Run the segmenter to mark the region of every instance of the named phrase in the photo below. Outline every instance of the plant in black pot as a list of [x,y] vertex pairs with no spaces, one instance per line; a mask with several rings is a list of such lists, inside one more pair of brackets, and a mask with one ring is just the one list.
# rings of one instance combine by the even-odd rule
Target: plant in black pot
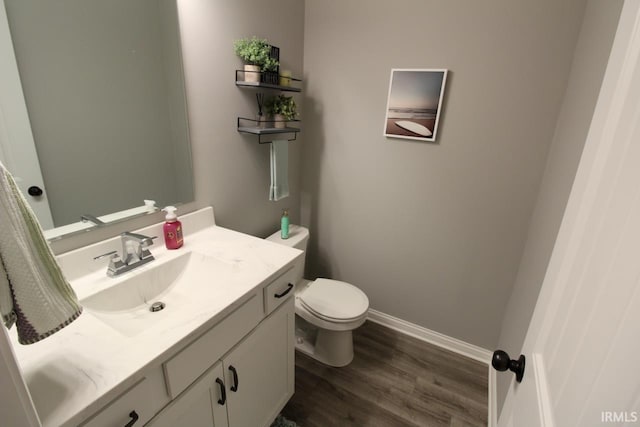
[[245,38],[234,41],[234,48],[236,55],[240,57],[246,63],[244,67],[244,80],[248,82],[260,82],[262,72],[275,71],[279,68],[279,61],[271,55],[272,47],[266,39],[261,39],[254,36],[251,38]]
[[293,120],[297,117],[297,106],[292,96],[279,95],[269,99],[265,104],[265,108],[267,113],[272,116],[275,123],[274,128],[285,128],[288,121]]

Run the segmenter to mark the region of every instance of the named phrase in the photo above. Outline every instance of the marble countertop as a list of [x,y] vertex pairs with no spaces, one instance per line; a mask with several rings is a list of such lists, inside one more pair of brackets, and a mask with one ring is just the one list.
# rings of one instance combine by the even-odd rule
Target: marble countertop
[[[116,329],[87,309],[78,319],[57,333],[38,343],[26,346],[18,344],[15,330],[10,333],[17,359],[43,426],[75,426],[118,396],[142,378],[147,370],[158,366],[199,335],[217,323],[261,288],[302,260],[301,251],[216,226],[210,207],[182,217],[186,243],[179,250],[169,251],[163,247],[161,223],[138,231],[143,234],[160,236],[151,250],[157,259],[140,269],[152,269],[154,263],[160,263],[190,251],[214,258],[220,262],[225,285],[213,286],[202,299],[205,303],[196,305],[186,313],[182,311],[134,334],[126,334]],[[92,257],[120,247],[119,237],[60,255],[58,258],[65,274],[81,299],[104,288],[114,279],[105,277],[107,261],[94,262]],[[137,274],[133,271],[124,275]]]

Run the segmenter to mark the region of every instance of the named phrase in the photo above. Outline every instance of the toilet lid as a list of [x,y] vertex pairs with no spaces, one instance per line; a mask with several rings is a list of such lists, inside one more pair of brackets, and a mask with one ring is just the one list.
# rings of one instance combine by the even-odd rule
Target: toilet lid
[[299,296],[299,300],[308,310],[321,317],[330,319],[343,320],[355,319],[362,316],[368,310],[369,304],[367,296],[358,288],[348,283],[329,279],[315,279]]

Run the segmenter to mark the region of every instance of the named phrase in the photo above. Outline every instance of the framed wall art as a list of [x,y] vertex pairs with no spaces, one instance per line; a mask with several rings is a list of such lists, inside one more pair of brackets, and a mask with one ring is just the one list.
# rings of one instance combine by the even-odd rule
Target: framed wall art
[[384,135],[388,137],[434,142],[436,140],[436,136],[441,110],[447,74],[447,69],[392,69],[390,80],[384,131]]

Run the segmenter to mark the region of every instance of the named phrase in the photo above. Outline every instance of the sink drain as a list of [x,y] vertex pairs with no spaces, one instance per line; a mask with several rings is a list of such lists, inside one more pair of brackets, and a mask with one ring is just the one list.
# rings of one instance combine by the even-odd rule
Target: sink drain
[[149,310],[152,312],[157,312],[163,310],[166,306],[166,304],[162,302],[158,301],[159,302],[155,302],[150,306]]

